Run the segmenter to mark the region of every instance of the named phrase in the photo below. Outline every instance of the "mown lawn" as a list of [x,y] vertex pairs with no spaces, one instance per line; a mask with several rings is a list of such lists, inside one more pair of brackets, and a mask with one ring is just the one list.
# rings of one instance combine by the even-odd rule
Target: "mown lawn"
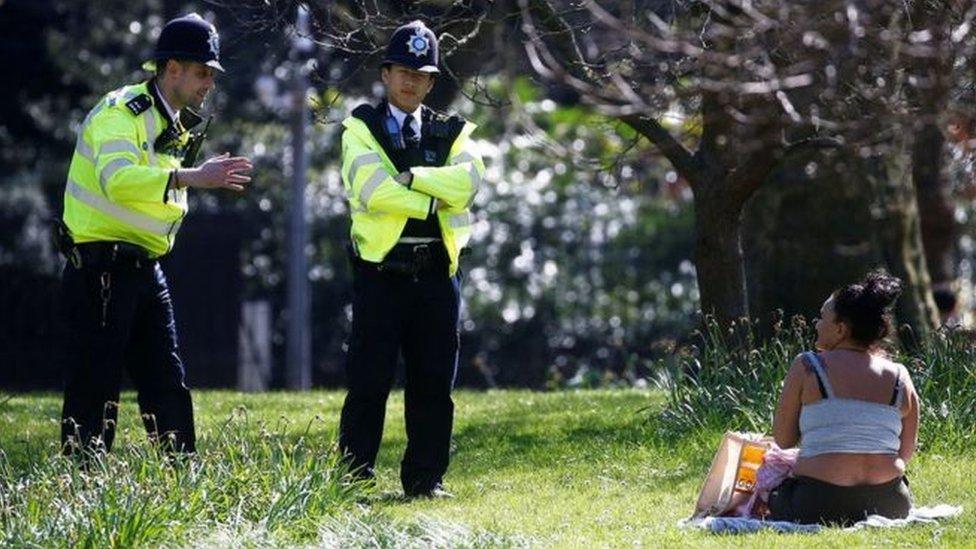
[[[247,394],[195,391],[201,467],[167,464],[146,451],[133,394],[124,396],[116,454],[122,465],[73,480],[73,469],[55,456],[60,400],[58,395],[17,395],[0,405],[0,446],[6,457],[0,472],[0,506],[0,545],[128,544],[200,546],[331,545],[428,546],[734,546],[757,544],[779,546],[974,546],[976,539],[976,450],[951,454],[923,449],[909,469],[918,504],[954,503],[965,506],[965,515],[939,525],[857,532],[831,531],[812,536],[763,534],[727,538],[677,529],[676,521],[689,515],[720,433],[700,431],[671,441],[658,434],[653,412],[660,408],[664,395],[650,391],[591,391],[542,393],[520,391],[458,392],[453,461],[446,483],[457,499],[405,502],[398,498],[398,462],[404,446],[401,393],[391,396],[376,492],[364,497],[355,486],[348,494],[331,475],[332,462],[324,457],[333,445],[342,392]],[[107,498],[105,484],[119,481],[119,469],[136,480]],[[56,489],[74,485],[79,499],[96,498],[98,502],[57,499]],[[140,489],[139,483],[166,483],[165,494]],[[98,529],[86,524],[85,513],[98,515]],[[141,498],[153,498],[148,510],[139,511]],[[155,531],[144,523],[162,521],[166,526]],[[140,458],[154,466],[140,468]],[[128,516],[141,511],[139,521]]]

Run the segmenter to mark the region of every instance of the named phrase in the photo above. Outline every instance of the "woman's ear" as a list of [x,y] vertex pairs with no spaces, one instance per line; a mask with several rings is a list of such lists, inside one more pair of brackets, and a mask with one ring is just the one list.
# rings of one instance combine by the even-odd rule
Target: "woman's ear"
[[852,332],[851,327],[849,323],[845,321],[840,321],[836,323],[836,328],[838,337],[838,341],[842,341],[848,339]]

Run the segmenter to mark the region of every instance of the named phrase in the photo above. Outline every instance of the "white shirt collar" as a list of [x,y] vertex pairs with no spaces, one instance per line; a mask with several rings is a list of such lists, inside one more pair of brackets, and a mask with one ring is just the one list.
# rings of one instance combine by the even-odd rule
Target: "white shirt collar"
[[179,112],[171,108],[171,107],[166,100],[164,95],[156,82],[153,82],[158,96],[171,120],[175,122],[178,118]]
[[[413,127],[419,139],[421,135],[422,127],[422,119],[421,114],[422,110],[422,106],[419,106],[414,112],[409,113],[415,122]],[[404,119],[409,114],[402,110],[391,103],[389,103],[390,113],[396,118],[398,125],[402,128],[404,123]]]

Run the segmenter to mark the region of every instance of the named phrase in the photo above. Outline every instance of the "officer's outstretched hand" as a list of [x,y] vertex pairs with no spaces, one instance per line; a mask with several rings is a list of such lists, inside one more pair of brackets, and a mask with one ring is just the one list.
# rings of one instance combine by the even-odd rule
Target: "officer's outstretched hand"
[[210,158],[198,167],[180,169],[177,173],[179,187],[217,188],[241,191],[245,188],[243,184],[251,181],[249,174],[253,167],[251,160],[245,157],[231,157],[228,152],[218,156]]

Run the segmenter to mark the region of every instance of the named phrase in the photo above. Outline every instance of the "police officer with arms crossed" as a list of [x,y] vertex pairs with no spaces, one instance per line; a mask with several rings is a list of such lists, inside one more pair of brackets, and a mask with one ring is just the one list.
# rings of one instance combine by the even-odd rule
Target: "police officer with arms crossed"
[[248,159],[224,154],[192,167],[204,133],[188,132],[202,120],[191,108],[198,109],[214,85],[214,70],[223,71],[219,58],[219,40],[215,28],[195,13],[168,22],[158,38],[153,61],[144,66],[156,75],[146,82],[123,87],[108,94],[90,111],[80,128],[66,183],[63,223],[57,223],[56,242],[68,261],[63,274],[62,295],[66,328],[66,370],[61,437],[64,453],[71,454],[81,450],[109,450],[113,442],[122,372],[126,368],[137,390],[139,406],[150,438],[161,443],[166,450],[195,452],[195,437],[191,396],[184,382],[184,370],[178,351],[173,310],[167,282],[157,260],[170,251],[187,208],[187,187],[242,190],[252,166]]
[[470,137],[475,126],[458,116],[443,116],[422,105],[438,71],[438,44],[434,33],[418,20],[397,28],[391,37],[380,72],[388,95],[377,105],[360,105],[343,123],[341,173],[350,203],[354,286],[352,332],[346,369],[348,390],[340,421],[340,447],[359,477],[371,479],[382,434],[386,402],[400,353],[405,361],[405,419],[408,443],[399,474],[406,497],[450,497],[441,484],[448,465],[454,406],[451,396],[457,366],[460,293],[459,257],[470,236],[472,218],[470,209],[485,169]]

